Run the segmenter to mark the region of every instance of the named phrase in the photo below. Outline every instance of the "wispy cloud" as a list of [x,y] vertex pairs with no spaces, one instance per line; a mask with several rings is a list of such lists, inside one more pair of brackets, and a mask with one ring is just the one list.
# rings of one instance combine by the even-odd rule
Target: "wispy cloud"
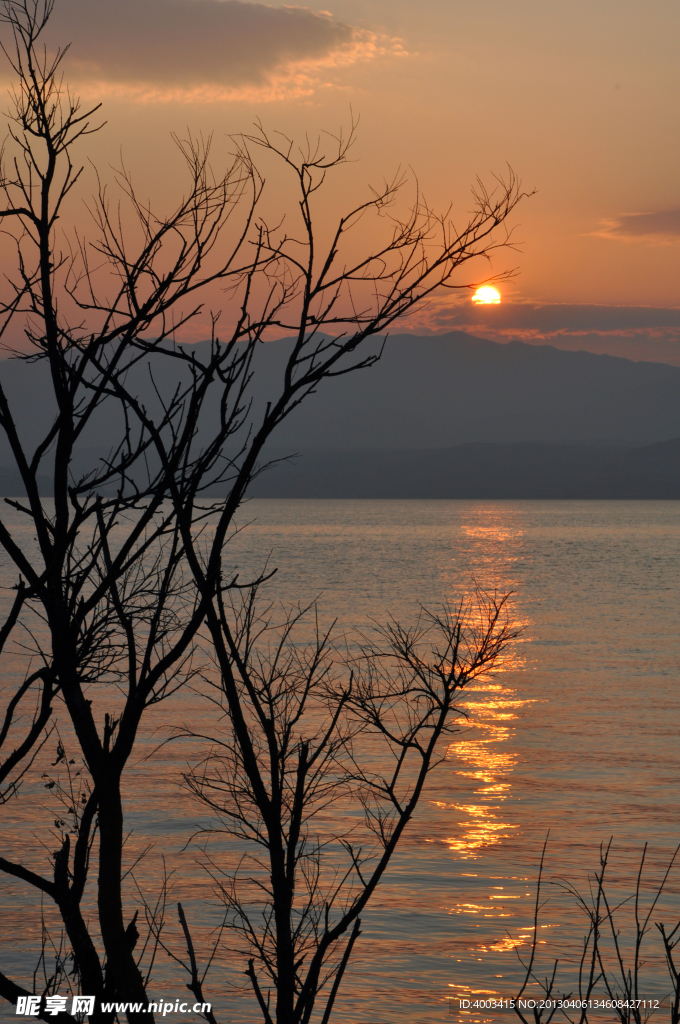
[[598,229],[592,233],[596,236],[626,242],[645,242],[655,244],[672,244],[680,241],[680,208],[656,212],[623,214],[616,218],[602,221]]
[[447,324],[464,324],[468,327],[475,326],[515,332],[519,330],[534,331],[545,337],[560,333],[596,332],[601,331],[605,333],[644,329],[680,329],[680,308],[672,307],[539,303],[506,301],[494,306],[477,306],[468,301],[452,303],[444,300],[433,303],[429,310],[430,317]]
[[399,41],[378,39],[372,32],[354,27],[325,13],[302,7],[277,7],[237,0],[59,0],[49,27],[50,44],[72,43],[67,59],[67,76],[86,92],[145,100],[216,100],[247,97],[270,99],[313,91],[324,69],[335,68],[383,53],[400,51]]
[[680,308],[668,307],[583,304],[556,304],[503,301],[500,305],[474,306],[469,299],[454,302],[448,297],[434,298],[423,312],[408,321],[408,330],[417,332],[424,330],[436,332],[459,330],[501,342],[517,340],[533,344],[549,344],[559,348],[574,350],[580,349],[637,359],[667,362],[680,365]]

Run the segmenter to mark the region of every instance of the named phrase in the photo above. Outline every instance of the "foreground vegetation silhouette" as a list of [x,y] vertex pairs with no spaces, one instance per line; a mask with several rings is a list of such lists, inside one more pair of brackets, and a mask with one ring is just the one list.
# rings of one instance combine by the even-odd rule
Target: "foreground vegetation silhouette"
[[[2,628],[4,713],[0,729],[2,813],[27,794],[48,751],[57,754],[44,778],[58,810],[44,841],[54,851],[47,868],[41,843],[0,859],[0,870],[38,895],[58,915],[60,934],[46,931],[34,992],[7,973],[0,973],[0,994],[9,1004],[36,993],[44,1020],[73,1020],[66,1008],[51,1014],[45,1000],[66,992],[95,996],[92,1024],[116,1018],[102,1003],[126,1000],[128,1020],[149,1022],[148,987],[163,949],[183,965],[198,1002],[214,1002],[186,914],[179,908],[185,950],[167,943],[162,914],[142,897],[124,860],[126,833],[123,779],[152,707],[190,684],[221,709],[207,758],[187,774],[187,783],[240,849],[245,841],[255,851],[214,865],[226,918],[217,938],[242,958],[262,1018],[282,1024],[328,1021],[360,927],[360,918],[415,810],[428,774],[441,757],[440,741],[456,720],[458,695],[472,679],[494,667],[513,636],[502,597],[478,594],[455,609],[405,628],[393,622],[376,638],[360,638],[345,650],[320,626],[311,645],[295,642],[296,612],[279,620],[257,602],[265,579],[242,581],[229,569],[228,542],[248,486],[267,465],[266,446],[278,426],[329,377],[369,368],[381,355],[372,340],[441,287],[466,287],[460,268],[510,241],[504,225],[522,195],[513,175],[489,193],[479,184],[471,217],[461,230],[431,210],[420,194],[401,217],[396,204],[407,182],[398,176],[340,218],[331,233],[316,228],[329,178],[346,160],[355,131],[302,147],[261,129],[233,140],[233,162],[219,175],[210,167],[210,141],[176,139],[187,173],[187,192],[168,216],[142,201],[124,167],[92,199],[93,241],[62,227],[83,178],[75,154],[97,128],[98,107],[84,109],[61,82],[62,50],[53,54],[41,44],[54,0],[8,0],[1,6],[5,45],[16,80],[2,173],[4,246],[14,254],[0,308],[4,340],[24,334],[24,361],[48,366],[55,417],[37,443],[23,436],[10,393],[0,386],[0,424],[25,491],[0,518],[0,543],[13,571],[15,588]],[[201,313],[203,292],[218,285],[227,293],[226,328],[196,347],[175,342],[182,328]],[[291,180],[297,198],[269,225],[260,211],[267,188],[254,153]],[[276,391],[258,393],[257,361],[270,358],[266,338],[289,337]],[[109,445],[82,468],[89,430],[105,421]],[[375,248],[362,251],[351,231],[370,216]],[[139,398],[140,374],[153,382],[154,401]]]
[[[579,887],[573,880],[553,878],[549,885],[567,897],[584,918],[585,932],[578,955],[551,959],[549,944],[539,940],[539,922],[545,920],[547,903],[544,871],[547,838],[541,856],[537,881],[530,951],[527,957],[515,948],[524,975],[515,1000],[514,1011],[523,1024],[547,1024],[556,1019],[588,1024],[605,1019],[617,1021],[621,1024],[642,1024],[651,1019],[667,1019],[672,1024],[680,1024],[680,966],[677,949],[680,939],[680,922],[676,908],[661,908],[661,897],[675,892],[670,877],[680,851],[680,845],[654,880],[649,879],[647,843],[643,848],[632,890],[612,870],[613,839],[600,847],[599,866],[588,875],[586,888]],[[670,989],[660,993],[650,983],[650,978],[660,962],[666,967]],[[661,951],[649,952],[651,933],[661,939]],[[657,919],[670,911],[677,923],[672,927]],[[539,945],[549,945],[547,950],[539,951]]]

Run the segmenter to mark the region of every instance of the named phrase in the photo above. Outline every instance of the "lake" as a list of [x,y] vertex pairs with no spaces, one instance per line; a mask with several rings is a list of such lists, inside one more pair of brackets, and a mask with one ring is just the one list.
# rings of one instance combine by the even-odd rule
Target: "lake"
[[[680,690],[678,683],[680,656],[680,501],[528,501],[252,500],[239,513],[239,524],[251,524],[231,540],[231,557],[242,578],[257,574],[267,560],[279,568],[268,588],[274,599],[289,603],[317,598],[323,621],[337,619],[339,629],[367,629],[391,615],[408,623],[422,606],[436,610],[477,584],[511,594],[511,616],[524,630],[505,667],[475,684],[463,702],[469,715],[431,779],[418,814],[369,911],[335,1013],[337,1021],[378,1024],[514,1020],[512,1011],[460,1011],[458,999],[512,997],[521,974],[518,958],[529,950],[538,861],[548,831],[539,959],[543,974],[556,956],[565,991],[573,989],[585,921],[556,882],[558,876],[586,891],[588,874],[598,867],[599,845],[612,837],[611,894],[619,901],[634,891],[637,864],[645,842],[650,846],[641,891],[644,900],[680,840]],[[207,821],[181,786],[181,772],[193,752],[169,745],[151,761],[136,760],[129,773],[127,822],[133,833],[129,851],[156,845],[138,870],[138,883],[150,893],[157,891],[161,853],[174,873],[172,897],[183,901],[204,943],[219,915],[205,906],[211,895],[211,881],[197,865],[196,843],[185,848],[186,831]],[[256,1021],[259,1015],[244,995],[241,963],[220,955],[207,986],[220,1022]],[[662,998],[670,990],[656,930],[651,927],[641,997]],[[193,705],[198,698],[184,693],[158,710],[143,752],[149,751],[168,726],[200,713]],[[40,831],[42,812],[29,811],[28,796],[40,792],[35,779],[17,804],[5,833],[8,850],[27,828]],[[11,957],[16,970],[27,976],[39,937],[26,896],[27,916]],[[680,915],[678,867],[652,919],[674,926]],[[159,956],[158,985],[179,995],[184,984]],[[22,891],[18,883],[3,881],[0,896],[5,911]],[[662,1009],[653,1019],[669,1019]]]

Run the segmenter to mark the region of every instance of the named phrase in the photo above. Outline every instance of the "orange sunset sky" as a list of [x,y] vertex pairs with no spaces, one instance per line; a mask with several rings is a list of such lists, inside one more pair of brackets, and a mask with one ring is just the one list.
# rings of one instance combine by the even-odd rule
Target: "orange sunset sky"
[[[254,119],[296,137],[349,124],[351,108],[361,119],[354,161],[337,178],[333,200],[340,209],[401,165],[413,168],[430,203],[466,214],[470,185],[478,174],[487,181],[511,163],[526,188],[539,190],[515,212],[520,252],[499,257],[493,269],[516,265],[521,274],[501,288],[501,306],[475,308],[468,297],[443,296],[403,326],[410,331],[470,330],[499,340],[513,338],[680,363],[680,64],[677,59],[680,7],[675,0],[337,0],[330,9],[216,0],[57,0],[49,39],[72,43],[66,75],[85,100],[102,99],[107,126],[80,151],[102,168],[117,161],[121,151],[141,189],[163,203],[181,187],[180,166],[169,138],[172,130],[215,131],[215,163],[227,157],[229,133],[247,131]],[[85,217],[82,206],[72,214],[76,222]]]

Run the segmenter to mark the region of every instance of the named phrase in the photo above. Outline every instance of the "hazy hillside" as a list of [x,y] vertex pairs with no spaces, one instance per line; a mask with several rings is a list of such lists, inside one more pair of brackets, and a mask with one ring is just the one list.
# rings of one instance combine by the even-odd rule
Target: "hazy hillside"
[[[680,436],[680,368],[658,363],[648,363],[519,343],[499,344],[458,332],[427,339],[404,335],[389,338],[382,359],[374,368],[328,381],[280,429],[273,440],[278,455],[311,450],[345,452],[397,452],[451,449],[462,444],[535,442],[567,444],[620,443],[636,446],[653,444]],[[27,445],[34,445],[54,416],[46,364],[5,360],[0,366],[0,374]],[[260,346],[256,357],[254,411],[276,392],[290,342],[284,340]],[[84,441],[80,459],[83,466],[102,454],[117,431],[116,412],[102,413]],[[161,359],[153,374],[161,392],[168,394],[175,386],[176,362]],[[142,366],[130,378],[135,390],[151,406],[155,401],[148,366]],[[0,445],[0,468],[13,468],[5,440]],[[204,427],[216,413],[215,405],[206,409]]]
[[680,439],[640,448],[613,447],[527,442],[503,444],[471,443],[447,449],[407,450],[396,452],[307,452],[285,464],[272,466],[254,482],[250,494],[255,497],[314,498],[541,499],[680,499]]
[[276,445],[296,448],[388,450],[443,448],[468,442],[573,441],[623,441],[635,444],[648,444],[680,436],[680,368],[656,363],[644,363],[603,355],[558,350],[548,346],[531,346],[516,342],[502,345],[457,332],[434,338],[390,337],[380,364],[367,371],[338,379],[307,402],[277,434]]

